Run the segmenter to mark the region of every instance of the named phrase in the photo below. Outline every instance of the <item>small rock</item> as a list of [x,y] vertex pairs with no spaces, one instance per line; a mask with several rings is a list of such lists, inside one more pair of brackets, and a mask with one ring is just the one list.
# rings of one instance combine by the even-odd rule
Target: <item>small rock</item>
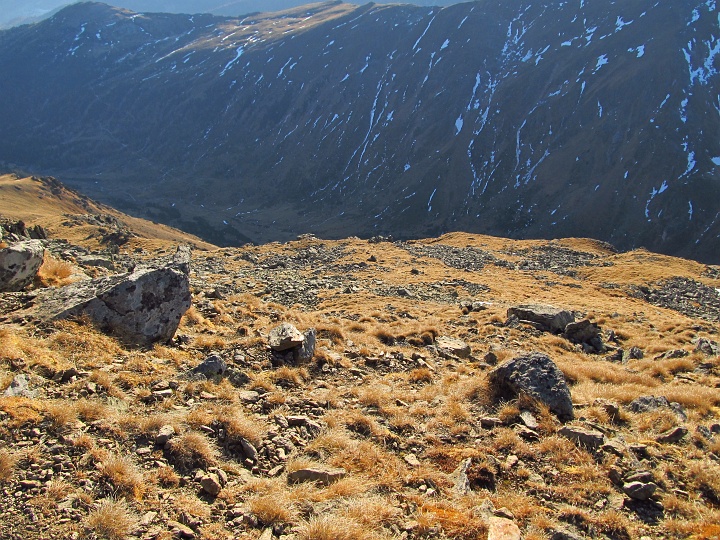
[[574,415],[571,395],[563,374],[551,359],[543,353],[534,352],[502,363],[488,374],[497,399],[512,398],[523,392],[543,403],[554,413],[562,419],[572,419]]
[[526,427],[533,430],[537,430],[539,428],[539,424],[531,412],[526,410],[522,410],[519,415],[521,420]]
[[213,497],[215,497],[219,494],[222,489],[222,486],[219,479],[217,474],[213,473],[209,473],[203,477],[200,481],[201,486],[204,491]]
[[646,483],[653,482],[654,478],[652,473],[649,471],[636,471],[625,476],[625,482],[639,482]]
[[486,429],[490,429],[503,424],[503,422],[500,418],[494,417],[481,417],[480,422],[481,426]]
[[169,425],[164,425],[159,429],[158,433],[155,438],[155,443],[160,446],[164,446],[176,433],[176,432],[173,426],[168,424]]
[[674,443],[678,442],[686,436],[688,432],[688,429],[682,426],[677,426],[659,435],[656,439],[657,442],[662,443]]
[[630,359],[641,359],[645,356],[642,350],[635,346],[634,346],[629,349],[623,353],[622,360],[623,363],[627,363]]
[[302,362],[306,362],[310,361],[314,357],[316,345],[316,332],[315,328],[311,328],[304,332],[303,337],[303,341],[300,348],[298,352],[298,361]]
[[170,520],[166,522],[168,527],[176,537],[189,540],[193,540],[196,536],[194,531],[189,527],[177,521]]
[[32,282],[43,262],[44,252],[44,247],[42,242],[38,240],[30,240],[17,243],[11,246],[0,249],[0,292],[5,292],[20,291]]
[[628,482],[623,485],[623,492],[631,498],[638,500],[647,500],[654,494],[657,489],[657,485],[652,482],[645,483],[637,481]]
[[202,363],[195,367],[192,371],[197,374],[203,375],[209,379],[215,377],[222,376],[227,369],[227,364],[219,354],[215,352],[213,352],[204,359]]
[[515,317],[520,321],[533,323],[537,327],[542,330],[554,333],[559,333],[563,332],[568,324],[574,322],[574,316],[571,312],[546,305],[531,304],[512,307],[508,309],[507,314],[508,318]]
[[658,355],[654,357],[654,360],[673,359],[685,357],[689,355],[688,351],[681,349],[676,349],[667,351]]
[[502,517],[493,516],[489,518],[488,529],[488,540],[521,540],[521,533],[519,528],[512,520]]
[[575,442],[589,449],[594,450],[600,447],[604,441],[604,435],[599,431],[582,428],[575,426],[565,426],[558,431],[558,433]]
[[419,467],[421,464],[415,454],[411,453],[410,453],[406,455],[405,454],[404,459],[410,466],[415,467]]
[[26,375],[22,374],[18,374],[13,379],[2,395],[5,397],[18,397],[35,398],[38,394],[38,390],[31,390]]
[[466,495],[472,491],[471,485],[467,473],[472,463],[472,458],[465,458],[450,476],[454,481],[454,488],[460,495]]
[[601,450],[607,453],[613,454],[619,457],[625,456],[626,452],[626,448],[624,444],[619,441],[613,439],[607,441],[601,446]]
[[252,404],[253,403],[257,403],[260,399],[260,395],[258,392],[250,390],[242,390],[238,392],[238,398],[244,403]]

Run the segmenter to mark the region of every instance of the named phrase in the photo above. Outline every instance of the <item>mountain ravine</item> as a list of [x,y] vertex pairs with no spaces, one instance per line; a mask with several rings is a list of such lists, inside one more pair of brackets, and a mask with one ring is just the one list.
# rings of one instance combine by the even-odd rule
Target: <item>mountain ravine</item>
[[220,244],[287,239],[308,231],[327,237],[382,234],[419,238],[457,229],[519,238],[587,236],[609,241],[621,249],[640,247],[714,263],[720,262],[720,96],[718,90],[720,19],[715,1],[589,0],[542,2],[486,0],[436,8],[401,5],[352,5],[333,2],[241,19],[203,15],[138,14],[96,3],[74,4],[45,21],[0,32],[0,159],[7,168],[52,174],[89,195],[139,215],[178,226]]

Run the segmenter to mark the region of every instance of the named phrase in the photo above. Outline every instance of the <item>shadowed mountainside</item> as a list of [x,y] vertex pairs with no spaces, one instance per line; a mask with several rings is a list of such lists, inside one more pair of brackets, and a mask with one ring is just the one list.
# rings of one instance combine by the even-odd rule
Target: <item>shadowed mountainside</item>
[[490,0],[437,8],[402,5],[352,5],[330,2],[280,13],[236,19],[199,15],[141,15],[95,3],[78,4],[41,23],[0,33],[1,104],[0,161],[57,176],[86,193],[131,212],[181,227],[219,244],[286,239],[308,230],[329,237],[383,233],[408,238],[461,230],[515,237],[592,236],[626,249],[638,246],[715,263],[720,252],[720,143],[717,16],[714,2],[531,2],[508,3]]

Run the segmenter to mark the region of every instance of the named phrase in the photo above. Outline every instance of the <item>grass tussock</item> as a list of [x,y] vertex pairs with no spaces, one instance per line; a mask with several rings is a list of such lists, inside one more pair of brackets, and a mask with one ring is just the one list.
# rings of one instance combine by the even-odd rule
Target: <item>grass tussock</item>
[[0,449],[0,483],[9,481],[12,477],[16,466],[17,461],[17,457],[12,453],[6,449]]
[[66,285],[72,282],[73,268],[68,262],[57,259],[46,251],[43,262],[37,273],[36,280],[37,285],[41,287],[58,287]]
[[110,498],[101,500],[96,507],[89,514],[86,521],[87,528],[102,538],[107,538],[110,540],[123,540],[135,530],[139,523],[138,517],[125,501]]
[[205,469],[215,464],[219,455],[217,447],[204,435],[198,432],[193,431],[189,431],[169,441],[169,452],[176,467],[181,470],[191,470],[197,468],[201,468]]
[[100,469],[101,473],[113,486],[118,493],[138,499],[142,498],[147,489],[147,485],[142,473],[129,456],[124,456],[112,454],[100,463]]

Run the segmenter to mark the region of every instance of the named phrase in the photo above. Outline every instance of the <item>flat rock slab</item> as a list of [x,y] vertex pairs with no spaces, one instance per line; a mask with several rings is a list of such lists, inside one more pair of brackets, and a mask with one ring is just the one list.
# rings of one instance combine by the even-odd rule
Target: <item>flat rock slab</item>
[[471,353],[471,348],[467,343],[459,339],[445,336],[441,336],[436,339],[435,344],[440,351],[459,358],[468,358]]
[[46,289],[38,293],[29,314],[43,321],[50,321],[85,316],[101,329],[137,345],[148,346],[155,342],[167,341],[173,337],[182,316],[191,305],[190,282],[186,274],[173,268],[143,268],[128,274],[73,284],[57,289]]
[[542,330],[555,333],[562,333],[568,324],[574,322],[575,318],[571,311],[560,309],[549,305],[531,304],[510,307],[507,312],[508,317],[516,317],[521,321],[533,323]]
[[597,449],[604,443],[605,439],[604,435],[598,431],[575,426],[565,426],[560,429],[558,433],[567,438],[580,445],[593,450]]
[[308,467],[306,468],[299,469],[288,474],[288,483],[315,482],[325,485],[331,484],[345,477],[347,473],[345,469],[341,468]]
[[272,329],[269,335],[269,344],[272,350],[279,352],[302,346],[305,338],[303,334],[293,325],[289,323],[284,323]]
[[563,374],[555,364],[547,355],[535,352],[517,357],[501,364],[496,368],[489,372],[489,378],[498,398],[514,398],[520,393],[525,393],[548,406],[550,410],[562,419],[572,419],[574,414],[571,395]]
[[43,262],[44,252],[44,246],[42,242],[38,240],[30,240],[19,242],[6,248],[0,249],[0,292],[19,292],[32,282]]

